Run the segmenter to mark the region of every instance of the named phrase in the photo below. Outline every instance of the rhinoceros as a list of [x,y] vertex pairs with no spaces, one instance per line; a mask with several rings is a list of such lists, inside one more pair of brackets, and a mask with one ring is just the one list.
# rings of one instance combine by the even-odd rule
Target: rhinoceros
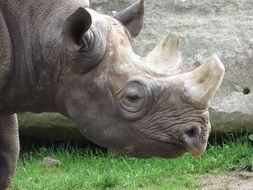
[[19,151],[18,125],[16,113],[21,112],[58,112],[74,121],[84,137],[99,145],[115,150],[123,154],[141,158],[154,157],[174,158],[188,152],[199,157],[205,150],[211,127],[209,121],[208,104],[220,85],[224,75],[224,66],[216,55],[211,56],[206,62],[191,72],[183,73],[179,38],[176,33],[169,32],[153,50],[145,57],[141,57],[135,54],[131,48],[130,39],[136,37],[142,28],[144,11],[144,0],[139,0],[113,16],[103,15],[89,8],[89,0],[73,0],[69,1],[61,0],[0,0],[0,112],[0,189],[5,189],[9,184],[14,173]]

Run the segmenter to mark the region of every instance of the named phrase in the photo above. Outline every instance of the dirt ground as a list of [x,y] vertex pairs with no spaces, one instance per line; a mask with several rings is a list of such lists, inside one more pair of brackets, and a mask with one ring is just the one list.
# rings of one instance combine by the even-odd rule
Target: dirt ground
[[221,174],[206,176],[204,180],[203,179],[204,188],[203,186],[202,190],[253,190],[253,172],[241,172],[239,173],[233,173]]

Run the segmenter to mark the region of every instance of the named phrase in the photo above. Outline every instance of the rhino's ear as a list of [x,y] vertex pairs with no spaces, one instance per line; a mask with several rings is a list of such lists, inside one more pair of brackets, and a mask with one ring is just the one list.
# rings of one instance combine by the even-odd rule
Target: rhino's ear
[[90,13],[86,10],[85,9],[80,7],[71,15],[67,18],[64,24],[62,33],[62,37],[64,45],[71,51],[77,51],[84,47],[85,47],[85,45],[89,43],[89,38],[90,34],[89,29],[92,23],[92,19]]
[[119,21],[125,26],[132,38],[137,37],[140,32],[143,24],[144,8],[144,0],[138,0],[138,1],[129,7],[121,11],[115,15],[115,18]]

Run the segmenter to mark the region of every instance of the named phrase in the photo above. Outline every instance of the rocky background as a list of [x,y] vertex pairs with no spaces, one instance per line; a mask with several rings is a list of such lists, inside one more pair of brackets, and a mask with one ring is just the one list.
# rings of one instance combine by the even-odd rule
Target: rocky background
[[[166,32],[168,30],[179,33],[181,41],[182,52],[184,67],[185,71],[189,71],[200,65],[206,58],[215,53],[220,57],[226,68],[225,80],[211,104],[211,121],[213,128],[213,133],[236,132],[253,132],[253,0],[149,0],[145,0],[146,8],[144,26],[142,32],[133,42],[134,50],[140,55],[145,56],[159,41]],[[83,141],[84,139],[75,128],[73,123],[65,118],[57,114],[42,114],[36,115],[26,114],[19,115],[20,123],[20,132],[21,136],[43,139],[70,140]],[[111,15],[133,3],[133,0],[91,0],[91,7],[95,9],[99,12]]]

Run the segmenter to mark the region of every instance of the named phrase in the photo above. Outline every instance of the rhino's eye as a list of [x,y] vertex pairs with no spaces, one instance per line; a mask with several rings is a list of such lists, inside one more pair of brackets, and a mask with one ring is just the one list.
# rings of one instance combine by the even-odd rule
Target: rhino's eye
[[123,117],[124,116],[126,119],[131,120],[138,119],[142,117],[148,110],[149,112],[150,105],[152,101],[150,94],[151,94],[149,90],[148,89],[147,85],[138,81],[132,81],[127,84],[124,89],[121,90],[119,97],[119,110]]
[[136,91],[132,89],[128,91],[125,96],[130,102],[135,102],[141,99],[141,98],[137,91]]

